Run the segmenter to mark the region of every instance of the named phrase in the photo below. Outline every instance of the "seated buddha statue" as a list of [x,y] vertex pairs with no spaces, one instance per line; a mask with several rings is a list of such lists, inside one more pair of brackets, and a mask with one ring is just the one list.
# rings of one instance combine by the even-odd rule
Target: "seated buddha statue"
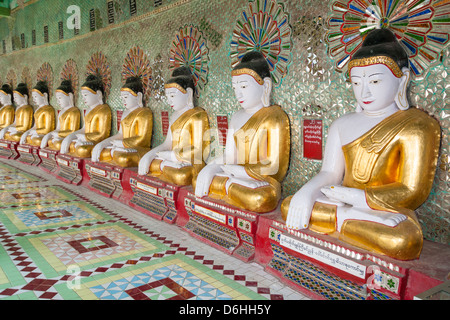
[[166,137],[163,143],[149,151],[140,161],[138,173],[142,175],[148,174],[175,185],[182,186],[191,185],[193,180],[201,169],[205,166],[204,155],[209,153],[210,136],[209,135],[209,123],[207,114],[205,110],[199,107],[194,107],[194,98],[195,86],[192,74],[187,67],[179,67],[173,71],[172,76],[165,84],[165,93],[167,100],[173,111],[169,119],[169,129]]
[[241,109],[234,113],[231,118],[227,135],[224,155],[213,160],[200,171],[194,184],[196,196],[200,197],[207,196],[224,201],[240,208],[250,211],[260,213],[270,212],[276,208],[281,198],[281,182],[287,172],[289,163],[290,143],[290,128],[288,116],[279,106],[270,104],[270,98],[272,83],[269,66],[263,55],[258,52],[254,51],[245,54],[240,62],[232,71],[232,85],[237,99],[241,105]]
[[81,88],[81,93],[84,101],[88,108],[84,120],[84,126],[80,129],[68,135],[63,141],[61,145],[61,153],[82,158],[90,158],[93,149],[96,144],[110,136],[111,129],[112,115],[110,107],[103,102],[104,90],[102,81],[95,75],[90,74],[87,78],[86,81]]
[[56,129],[48,133],[43,137],[40,146],[42,149],[47,148],[56,151],[60,150],[63,139],[80,128],[80,124],[81,114],[79,109],[74,106],[74,95],[72,85],[70,80],[63,80],[60,86],[56,89],[55,94],[56,99],[60,108]]
[[0,92],[0,136],[2,136],[1,131],[2,130],[13,123],[15,114],[15,110],[13,105],[12,100],[13,93],[11,87],[7,84],[5,84],[1,87]]
[[3,129],[4,136],[0,138],[11,141],[19,142],[22,134],[31,128],[33,124],[33,118],[34,110],[32,106],[28,102],[28,89],[25,83],[20,83],[17,87],[13,92],[13,99],[17,106],[15,113],[15,121],[10,125]]
[[48,98],[49,92],[47,84],[43,81],[39,81],[33,89],[32,92],[32,98],[37,108],[34,113],[34,126],[30,129],[23,133],[20,140],[20,144],[25,144],[36,146],[40,146],[43,136],[55,129],[55,111],[53,107],[49,103]]
[[357,104],[356,110],[335,120],[329,128],[322,167],[319,173],[309,181],[294,195],[285,199],[282,204],[282,215],[288,227],[295,229],[308,229],[321,233],[329,234],[355,246],[400,260],[418,259],[423,245],[422,231],[414,210],[427,199],[433,182],[440,144],[440,127],[437,121],[421,110],[408,107],[407,90],[410,74],[407,54],[390,30],[380,29],[368,33],[360,49],[354,54],[349,63],[349,74]]
[[96,162],[104,162],[113,164],[122,167],[137,167],[140,159],[150,148],[153,124],[153,115],[151,110],[143,105],[144,88],[141,80],[137,77],[129,77],[121,89],[121,97],[123,105],[126,108],[123,114],[118,133],[100,142],[93,148],[91,161]]

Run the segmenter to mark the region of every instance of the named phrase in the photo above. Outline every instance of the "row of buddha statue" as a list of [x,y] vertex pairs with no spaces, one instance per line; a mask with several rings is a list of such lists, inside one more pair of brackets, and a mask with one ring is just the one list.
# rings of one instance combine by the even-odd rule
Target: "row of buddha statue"
[[[432,186],[440,144],[440,126],[434,118],[416,108],[410,108],[407,97],[409,79],[408,56],[391,31],[381,28],[368,33],[360,49],[350,59],[348,73],[356,100],[356,110],[335,120],[329,128],[321,171],[293,195],[282,200],[281,183],[288,171],[290,154],[290,120],[280,106],[271,104],[272,81],[268,63],[260,52],[254,51],[245,54],[238,65],[232,69],[232,86],[241,108],[231,116],[223,155],[205,163],[210,145],[208,115],[204,109],[194,106],[195,84],[187,67],[177,68],[165,85],[166,100],[173,110],[169,122],[169,130],[163,144],[150,148],[153,123],[152,110],[143,105],[144,90],[139,78],[129,77],[121,89],[120,95],[125,108],[118,133],[111,136],[111,109],[104,103],[102,82],[94,75],[90,75],[81,87],[81,95],[88,108],[85,115],[83,128],[79,128],[80,110],[73,105],[73,91],[69,81],[64,81],[56,91],[56,98],[62,109],[56,122],[53,107],[48,105],[48,91],[40,81],[33,89],[32,96],[37,108],[33,115],[33,109],[27,102],[27,90],[21,83],[13,92],[5,84],[0,92],[0,101],[3,106],[0,112],[0,138],[56,150],[62,153],[125,167],[138,167],[138,175],[150,175],[179,186],[192,185],[196,196],[218,199],[243,209],[260,213],[272,212],[281,203],[281,214],[289,229],[308,229],[336,237],[355,246],[403,260],[413,259],[419,256],[423,241],[422,231],[414,210],[426,200]],[[17,106],[14,111],[11,94]]]

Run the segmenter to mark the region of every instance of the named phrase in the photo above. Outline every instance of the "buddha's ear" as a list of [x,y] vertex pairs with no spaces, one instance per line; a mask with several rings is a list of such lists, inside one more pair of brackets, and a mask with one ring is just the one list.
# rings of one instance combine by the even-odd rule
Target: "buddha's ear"
[[270,106],[270,100],[272,89],[272,80],[270,77],[266,77],[265,79],[264,77],[264,81],[263,85],[264,89],[262,100],[264,107],[266,107]]
[[188,87],[186,90],[188,96],[188,100],[187,105],[190,107],[194,107],[194,92],[192,88]]
[[407,94],[407,88],[409,83],[410,77],[410,72],[409,68],[404,67],[402,70],[403,75],[400,79],[400,81],[397,94],[395,98],[395,101],[397,105],[400,110],[405,110],[409,108],[409,104]]
[[70,92],[69,95],[70,106],[73,106],[74,104],[74,94]]
[[143,94],[140,92],[137,93],[138,101],[138,105],[139,107],[143,107]]
[[97,90],[96,92],[98,97],[99,97],[99,99],[103,101],[103,94],[101,90]]

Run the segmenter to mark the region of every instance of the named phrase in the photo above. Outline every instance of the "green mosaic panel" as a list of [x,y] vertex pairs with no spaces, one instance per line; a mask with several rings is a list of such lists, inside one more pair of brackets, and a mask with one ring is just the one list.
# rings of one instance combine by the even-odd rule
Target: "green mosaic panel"
[[[106,55],[112,74],[112,87],[107,102],[115,112],[122,109],[119,92],[121,85],[121,72],[126,54],[131,47],[138,45],[148,54],[153,70],[153,97],[148,104],[154,112],[154,129],[152,145],[156,146],[163,142],[161,111],[170,111],[161,94],[162,84],[170,76],[168,56],[172,40],[179,29],[188,24],[195,26],[204,34],[209,50],[210,64],[207,84],[201,92],[197,103],[209,113],[211,127],[217,127],[216,116],[220,114],[230,116],[239,108],[231,86],[230,46],[231,36],[237,19],[248,4],[248,0],[223,1],[219,0],[162,0],[156,1],[136,0],[136,14],[131,16],[129,0],[116,0],[113,7],[114,23],[108,21],[108,0],[77,1],[81,16],[81,27],[77,35],[65,25],[71,13],[67,13],[67,8],[73,2],[56,0],[18,1],[11,13],[11,18],[0,18],[0,82],[5,81],[8,71],[13,70],[20,81],[23,69],[28,66],[35,82],[36,71],[45,62],[49,62],[53,69],[55,85],[60,83],[59,75],[63,66],[68,59],[74,59],[77,65],[80,85],[84,81],[86,68],[90,56],[100,50]],[[302,119],[323,119],[325,142],[328,128],[334,119],[353,110],[355,102],[350,85],[341,73],[335,71],[332,62],[328,56],[324,39],[327,29],[325,22],[331,1],[297,0],[280,0],[289,14],[292,31],[292,57],[288,72],[281,85],[273,90],[273,102],[279,104],[287,113],[291,122],[292,134],[291,160],[288,174],[282,185],[283,197],[293,194],[319,171],[322,162],[303,158]],[[449,47],[441,53],[441,62],[430,70],[424,79],[412,83],[410,89],[411,104],[422,108],[438,119],[442,128],[442,148],[434,185],[429,198],[417,211],[426,239],[449,244],[450,198],[449,187],[450,175],[449,124],[450,120],[448,75],[450,66]],[[221,152],[216,135],[213,139],[211,152],[215,155]],[[64,40],[59,39],[58,21],[63,21]],[[95,25],[92,32],[90,26],[90,9],[94,9]],[[43,34],[44,25],[48,25],[49,42],[45,45]],[[32,30],[36,30],[36,45],[32,45]],[[79,96],[76,102],[81,109],[86,109]],[[24,33],[25,49],[21,48],[21,37]],[[2,40],[6,45],[6,54],[3,54]],[[115,115],[113,133],[117,131]],[[51,103],[56,106],[56,100],[52,96]],[[13,41],[17,50],[11,50]]]

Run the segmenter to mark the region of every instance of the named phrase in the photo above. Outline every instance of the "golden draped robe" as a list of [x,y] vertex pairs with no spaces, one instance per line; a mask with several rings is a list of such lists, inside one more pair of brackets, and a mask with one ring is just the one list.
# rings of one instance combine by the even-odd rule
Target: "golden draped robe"
[[1,108],[0,109],[0,130],[10,125],[14,122],[15,110],[13,106],[11,105],[6,105]]
[[190,165],[178,168],[166,166],[161,170],[162,159],[154,159],[150,165],[149,175],[157,177],[162,180],[180,186],[191,185],[193,180],[201,169],[205,166],[203,155],[209,153],[210,136],[205,134],[210,128],[207,114],[205,110],[199,107],[195,107],[185,112],[172,124],[170,128],[172,136],[172,149],[178,161],[189,162]]
[[33,117],[34,111],[32,105],[24,105],[17,108],[15,112],[15,127],[17,130],[15,134],[5,133],[5,140],[19,142],[21,137],[23,133],[31,128],[33,124]]
[[[66,137],[80,128],[80,123],[81,115],[80,110],[76,107],[72,107],[62,112],[61,112],[58,119],[60,126],[60,128],[57,135],[61,138],[65,138]],[[62,140],[58,140],[54,141],[51,138],[48,142],[48,149],[59,151],[61,147]]]
[[85,158],[91,157],[92,150],[96,144],[110,136],[111,131],[111,127],[112,115],[109,105],[105,104],[102,104],[95,107],[85,116],[85,130],[84,134],[87,141],[93,144],[80,145],[77,147],[75,147],[76,142],[74,140],[71,144],[69,148],[69,154],[76,157]]
[[55,126],[55,111],[53,107],[49,105],[46,105],[39,108],[34,114],[34,120],[36,129],[36,133],[40,136],[31,138],[31,135],[27,136],[26,141],[27,144],[35,146],[40,146],[40,144],[44,135],[54,130]]
[[247,174],[254,179],[267,182],[268,185],[256,188],[250,188],[237,183],[232,183],[226,193],[226,184],[228,177],[215,176],[210,186],[209,197],[221,199],[233,205],[249,211],[261,213],[273,211],[278,205],[281,195],[281,183],[285,176],[289,165],[290,147],[290,126],[287,114],[277,105],[259,109],[234,135],[238,158],[238,164],[243,165]]
[[153,115],[151,109],[144,107],[140,107],[132,111],[123,119],[122,119],[120,124],[123,136],[123,140],[122,141],[125,148],[133,149],[137,152],[127,152],[116,150],[111,156],[111,149],[107,148],[103,149],[100,156],[100,161],[112,163],[121,167],[134,167],[138,166],[139,161],[143,155],[149,151],[152,137],[153,119]]
[[[331,205],[318,202],[314,205],[310,221],[310,229],[317,232],[326,233],[337,236],[342,240],[359,247],[394,258],[402,260],[416,259],[420,254],[423,243],[422,231],[414,212],[427,198],[432,187],[440,145],[440,127],[437,121],[424,112],[414,108],[403,111],[399,111],[384,120],[356,140],[342,147],[345,159],[345,173],[342,186],[361,189],[365,191],[367,202],[372,209],[403,214],[407,216],[406,220],[393,227],[369,221],[347,220],[343,223],[340,233],[336,235],[336,207]],[[282,214],[286,217],[291,196],[283,201],[282,208]]]

